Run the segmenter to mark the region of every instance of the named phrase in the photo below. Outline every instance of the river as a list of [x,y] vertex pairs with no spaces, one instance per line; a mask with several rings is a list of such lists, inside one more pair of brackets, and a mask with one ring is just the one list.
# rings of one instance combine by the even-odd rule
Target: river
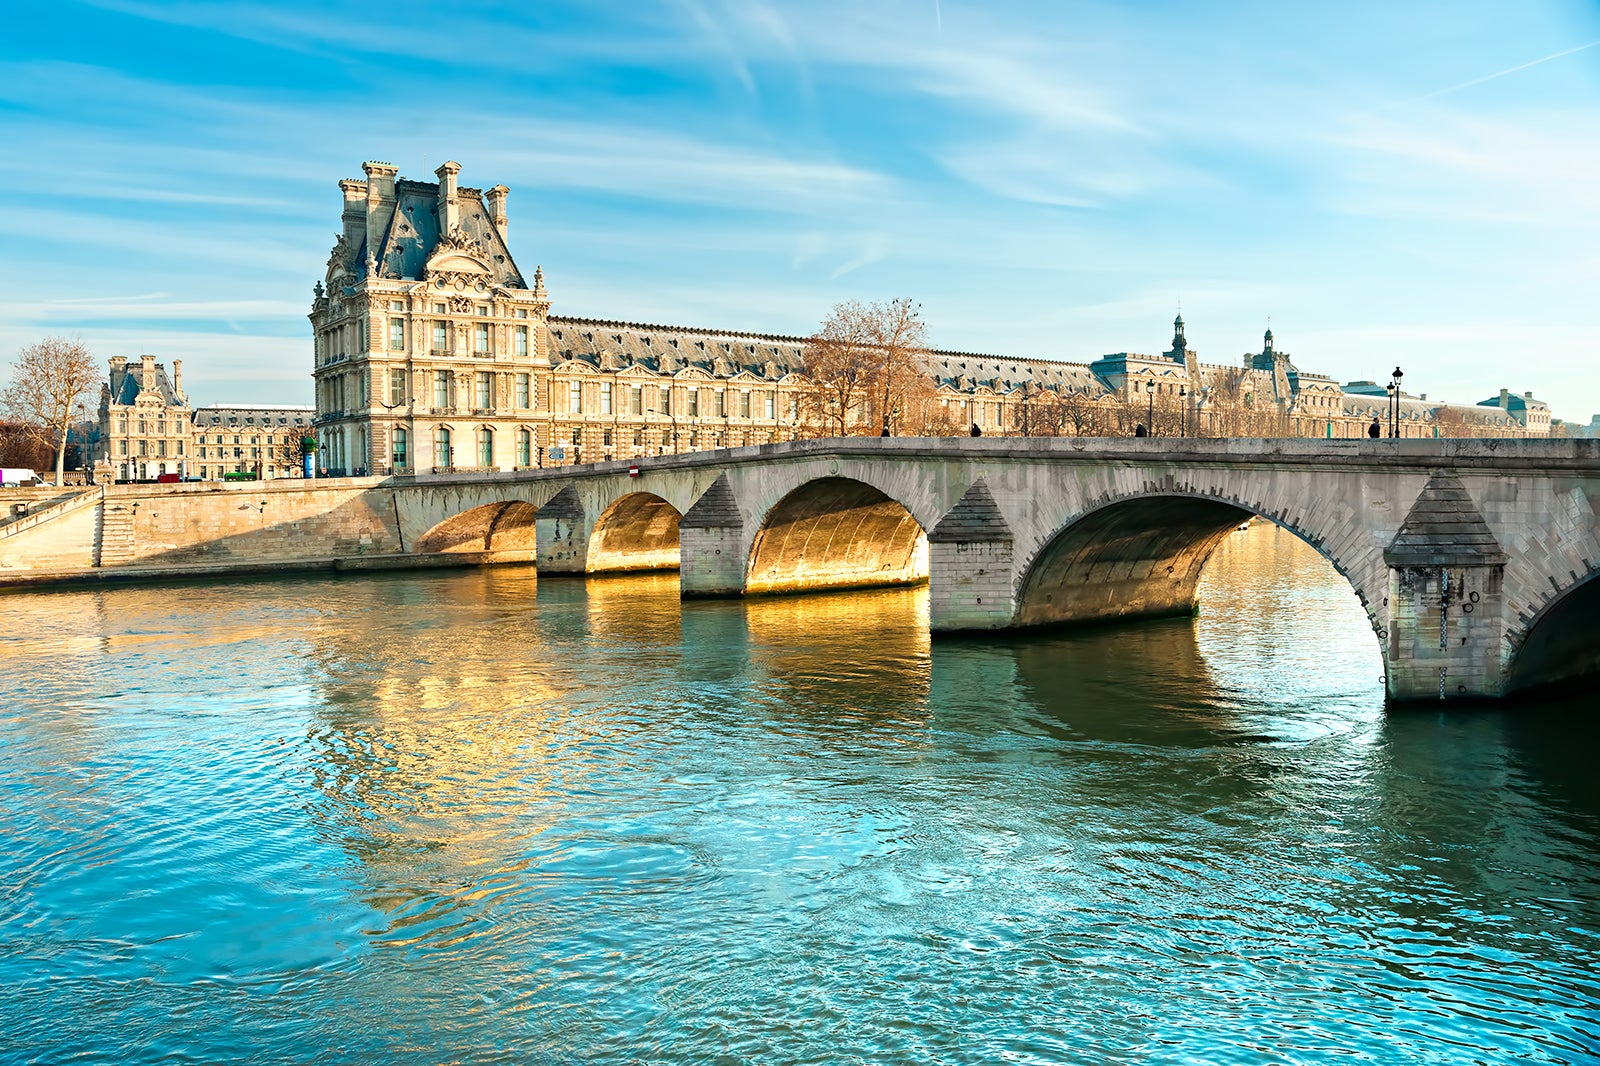
[[790,1063],[1585,1062],[1600,1056],[1600,806],[1595,701],[1578,698],[1469,709],[1383,709],[1378,644],[1348,586],[1313,551],[1273,526],[1231,536],[1209,566],[1196,619],[984,639],[929,639],[925,590],[680,604],[675,575],[541,582],[525,567],[66,590],[5,596],[0,689],[0,1062]]

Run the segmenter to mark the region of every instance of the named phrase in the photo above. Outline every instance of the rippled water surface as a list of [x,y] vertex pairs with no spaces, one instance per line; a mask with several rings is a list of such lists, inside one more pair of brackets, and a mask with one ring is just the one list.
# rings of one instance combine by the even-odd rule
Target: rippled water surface
[[539,582],[523,568],[36,593],[0,600],[0,1061],[509,1062],[1584,1062],[1600,1053],[1600,825],[1595,708],[1582,699],[1488,710],[1383,712],[1378,647],[1348,586],[1294,538],[1263,526],[1231,538],[1210,566],[1198,619],[1005,639],[929,641],[923,591],[679,605],[675,577]]

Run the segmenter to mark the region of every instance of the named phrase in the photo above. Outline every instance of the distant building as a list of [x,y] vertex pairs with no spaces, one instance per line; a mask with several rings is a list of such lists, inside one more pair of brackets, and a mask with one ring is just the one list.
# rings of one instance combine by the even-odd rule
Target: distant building
[[302,477],[301,443],[310,433],[315,409],[310,406],[253,405],[249,406],[217,404],[198,408],[193,413],[193,460],[190,467],[202,479],[220,479],[230,473],[254,474],[263,478]]
[[[404,179],[390,163],[364,163],[365,179],[342,180],[343,224],[312,302],[314,423],[322,467],[335,474],[500,470],[763,443],[802,435],[799,415],[806,337],[554,315],[540,268],[525,276],[509,249],[506,186],[483,190],[458,184],[459,164],[444,163],[431,183]],[[1133,433],[1222,435],[1364,437],[1374,416],[1387,425],[1392,414],[1385,388],[1367,381],[1341,387],[1330,377],[1300,370],[1266,331],[1261,350],[1232,365],[1202,364],[1177,317],[1171,349],[1157,356],[1120,352],[1088,364],[944,351],[926,353],[925,365],[934,387],[938,432],[963,432],[974,423],[986,433]],[[1451,406],[1402,393],[1393,414],[1400,436],[1547,434],[1548,413]],[[863,413],[860,431],[871,432],[875,422]]]
[[1532,392],[1525,392],[1520,396],[1513,395],[1508,389],[1502,388],[1498,397],[1480,401],[1478,407],[1496,407],[1505,412],[1526,430],[1526,435],[1532,437],[1546,437],[1550,435],[1551,417],[1548,405],[1534,398]]
[[122,356],[111,358],[108,382],[103,386],[98,415],[101,457],[112,468],[112,476],[121,480],[152,479],[163,474],[178,473],[191,448],[191,407],[181,384],[181,361],[174,361],[171,378],[154,355],[144,354],[134,364]]

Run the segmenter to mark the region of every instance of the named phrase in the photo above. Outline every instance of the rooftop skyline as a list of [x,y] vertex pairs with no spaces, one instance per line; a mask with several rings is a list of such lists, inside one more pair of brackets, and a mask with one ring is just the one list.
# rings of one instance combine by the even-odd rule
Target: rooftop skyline
[[1600,378],[1588,367],[1600,221],[1592,177],[1600,168],[1600,9],[1589,3],[1354,5],[1308,12],[1264,4],[992,5],[940,2],[892,5],[718,3],[487,5],[445,12],[433,5],[160,4],[118,0],[17,10],[0,62],[0,125],[11,204],[1,216],[0,360],[47,332],[81,335],[102,358],[148,352],[186,362],[193,401],[310,402],[310,298],[340,224],[339,178],[358,177],[363,159],[388,159],[408,178],[429,181],[441,161],[458,159],[466,186],[509,185],[510,246],[525,274],[542,264],[556,314],[787,334],[809,333],[839,299],[917,298],[938,348],[1086,362],[1113,351],[1161,352],[1179,307],[1204,362],[1236,364],[1268,327],[1301,368],[1343,380],[1381,379],[1400,364],[1409,390],[1462,403],[1529,389],[1572,422],[1600,410]]

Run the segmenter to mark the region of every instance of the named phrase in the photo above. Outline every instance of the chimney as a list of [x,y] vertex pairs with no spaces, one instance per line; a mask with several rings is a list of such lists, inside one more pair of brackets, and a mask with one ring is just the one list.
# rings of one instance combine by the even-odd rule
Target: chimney
[[368,187],[367,182],[353,179],[345,179],[338,182],[344,201],[342,218],[344,239],[352,254],[358,249],[365,237],[367,212],[366,204]]
[[181,360],[174,360],[172,378],[172,387],[174,394],[179,406],[184,406],[186,399],[182,390],[181,377],[181,370],[182,364]]
[[487,195],[487,200],[491,219],[502,240],[506,240],[508,223],[506,204],[509,191],[508,187],[501,184],[489,189]]
[[1499,394],[1499,406],[1505,410],[1509,410],[1509,390],[1502,388]]
[[144,354],[139,357],[141,362],[140,377],[141,391],[153,391],[156,387],[156,380],[155,373],[156,369],[155,356],[150,354]]
[[384,239],[395,206],[395,180],[398,168],[389,163],[369,161],[363,164],[363,171],[367,174],[365,238],[368,246],[368,259],[378,253],[377,244]]
[[440,235],[449,235],[459,224],[459,205],[457,189],[457,175],[461,169],[460,164],[453,161],[447,161],[435,171],[438,181],[438,202],[437,213]]
[[1533,394],[1531,390],[1524,393],[1524,400],[1533,400]]

